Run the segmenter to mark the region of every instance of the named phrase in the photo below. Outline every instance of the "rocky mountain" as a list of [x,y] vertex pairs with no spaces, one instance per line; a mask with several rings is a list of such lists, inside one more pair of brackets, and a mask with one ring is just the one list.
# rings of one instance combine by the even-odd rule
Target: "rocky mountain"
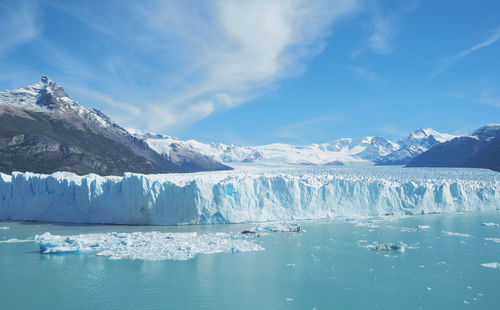
[[409,167],[464,167],[485,168],[500,171],[500,124],[491,124],[479,128],[470,135],[460,136],[451,140],[435,146],[411,160],[408,164]]
[[145,141],[148,145],[159,153],[169,154],[173,148],[180,147],[204,154],[218,161],[235,164],[252,162],[262,164],[319,165],[366,164],[393,165],[407,164],[409,160],[437,144],[450,139],[455,136],[440,133],[430,129],[418,129],[407,138],[396,143],[384,138],[370,136],[362,138],[343,138],[320,144],[312,144],[301,146],[278,143],[255,146],[248,146],[230,145],[219,143],[210,143],[206,144],[195,140],[189,140],[185,141],[165,135],[159,135],[130,130],[136,137]]
[[94,173],[102,175],[120,175],[126,172],[149,173],[189,172],[211,170],[230,169],[229,167],[192,150],[179,147],[175,148],[168,154],[161,154],[150,148],[144,140],[136,138],[97,109],[89,109],[69,98],[63,88],[44,75],[41,82],[10,91],[0,91],[0,171],[6,173],[14,171],[28,171],[42,173],[51,173],[57,171],[68,171],[80,174]]

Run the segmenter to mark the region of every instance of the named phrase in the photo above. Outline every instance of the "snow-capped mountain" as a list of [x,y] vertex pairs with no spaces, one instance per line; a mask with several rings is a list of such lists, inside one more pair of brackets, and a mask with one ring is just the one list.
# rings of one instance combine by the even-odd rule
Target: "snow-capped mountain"
[[436,145],[450,140],[456,137],[452,135],[440,133],[430,128],[425,129],[419,128],[413,132],[405,139],[398,142],[401,147],[400,148],[376,161],[377,164],[384,165],[399,165],[408,163],[411,159],[424,152]]
[[230,168],[191,150],[178,149],[167,156],[154,151],[144,141],[133,136],[97,109],[89,109],[69,98],[63,88],[44,75],[40,82],[10,91],[0,91],[0,171],[9,173],[15,170],[48,173],[60,170],[70,171],[82,174],[90,173],[105,174],[122,174],[127,171],[131,172],[150,173],[183,172],[223,169]]
[[278,143],[256,146],[248,146],[230,145],[219,143],[210,143],[206,144],[195,140],[189,140],[185,141],[165,135],[158,135],[146,133],[129,129],[136,137],[144,140],[148,145],[159,153],[168,154],[174,147],[181,147],[205,154],[218,161],[235,164],[251,162],[265,164],[320,165],[365,164],[405,164],[413,157],[425,151],[436,144],[450,139],[455,136],[440,133],[430,129],[418,129],[406,139],[396,143],[384,138],[370,136],[356,139],[350,138],[342,138],[326,143],[300,146]]
[[411,160],[407,165],[413,167],[464,167],[485,168],[500,171],[500,124],[490,124],[477,129],[469,135],[460,136],[441,144],[436,145],[420,155]]

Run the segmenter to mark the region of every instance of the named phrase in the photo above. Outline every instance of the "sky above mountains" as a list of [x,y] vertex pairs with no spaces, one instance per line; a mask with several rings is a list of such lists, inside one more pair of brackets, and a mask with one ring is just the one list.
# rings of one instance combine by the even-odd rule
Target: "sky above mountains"
[[484,124],[500,122],[500,22],[498,18],[500,1],[357,1],[353,0],[323,1],[19,1],[0,1],[0,89],[11,89],[37,82],[43,73],[63,86],[71,97],[86,106],[98,108],[126,127],[138,128],[188,139],[245,144],[261,144],[275,142],[300,143],[321,142],[347,136],[379,135],[394,139],[404,136],[418,127],[432,127],[440,132],[465,133]]

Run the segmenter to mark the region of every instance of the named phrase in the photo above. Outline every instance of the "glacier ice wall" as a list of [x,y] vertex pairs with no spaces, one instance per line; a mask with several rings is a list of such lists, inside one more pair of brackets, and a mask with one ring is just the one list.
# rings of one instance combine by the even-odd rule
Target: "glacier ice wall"
[[0,219],[50,221],[84,223],[103,223],[157,225],[177,224],[234,223],[261,221],[311,219],[333,217],[343,217],[350,218],[442,212],[477,211],[500,210],[500,174],[478,169],[419,169],[376,167],[360,168],[314,168],[261,170],[253,169],[185,174],[144,175],[127,173],[120,177],[103,177],[96,175],[79,176],[69,173],[60,172],[49,175],[26,173],[0,174]]

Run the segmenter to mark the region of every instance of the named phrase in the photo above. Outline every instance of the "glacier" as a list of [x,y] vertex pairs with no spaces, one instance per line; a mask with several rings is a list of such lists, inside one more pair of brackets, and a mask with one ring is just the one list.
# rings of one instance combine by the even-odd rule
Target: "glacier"
[[126,173],[122,176],[103,177],[93,174],[81,176],[66,172],[59,172],[49,175],[15,172],[10,175],[0,174],[0,220],[26,220],[60,222],[153,225],[237,223],[298,220],[328,218],[367,218],[388,215],[404,215],[448,212],[491,211],[500,209],[500,174],[483,169],[438,169],[387,167],[314,167],[265,169],[248,167],[229,171],[203,172],[197,173],[146,175]]

